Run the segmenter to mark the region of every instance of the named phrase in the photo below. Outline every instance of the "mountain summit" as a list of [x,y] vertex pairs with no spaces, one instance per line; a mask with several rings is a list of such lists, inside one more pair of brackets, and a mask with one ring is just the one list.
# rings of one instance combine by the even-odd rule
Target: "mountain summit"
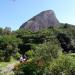
[[55,14],[53,10],[47,10],[45,11],[44,11],[33,17],[31,19],[24,23],[22,25],[20,28],[20,29],[24,29],[23,28],[28,30],[28,29],[33,31],[37,31],[41,29],[50,27],[54,27],[58,25],[59,25],[59,21],[57,19]]

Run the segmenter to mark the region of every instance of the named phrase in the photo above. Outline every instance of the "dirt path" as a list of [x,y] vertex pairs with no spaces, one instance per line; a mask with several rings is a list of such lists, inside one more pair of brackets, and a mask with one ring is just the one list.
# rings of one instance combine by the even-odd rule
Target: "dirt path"
[[14,66],[18,63],[19,63],[18,61],[17,63],[13,63],[8,65],[4,68],[2,70],[0,74],[5,75],[9,75],[11,72],[12,74],[13,75],[14,71],[13,73]]

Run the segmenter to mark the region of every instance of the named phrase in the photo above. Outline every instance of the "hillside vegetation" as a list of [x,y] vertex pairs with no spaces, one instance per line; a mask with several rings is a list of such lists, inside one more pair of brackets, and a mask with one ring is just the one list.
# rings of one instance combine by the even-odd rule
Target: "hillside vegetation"
[[8,28],[4,29],[0,28],[0,62],[6,62],[10,61],[11,57],[15,58],[17,60],[21,57],[19,56],[26,54],[28,58],[28,59],[25,63],[21,63],[15,66],[14,73],[16,75],[75,75],[75,26],[74,26],[67,24],[60,24],[59,27],[50,27],[46,29],[39,30],[38,32],[34,32],[23,29],[21,29],[14,31],[10,31],[10,29]]

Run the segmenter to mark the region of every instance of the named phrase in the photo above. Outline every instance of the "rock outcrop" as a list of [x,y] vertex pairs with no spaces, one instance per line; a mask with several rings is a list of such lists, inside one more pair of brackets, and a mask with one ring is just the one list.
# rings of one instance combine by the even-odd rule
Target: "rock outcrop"
[[22,29],[23,28],[28,30],[28,29],[33,31],[37,31],[41,29],[50,27],[54,27],[60,24],[59,23],[59,22],[56,17],[55,13],[51,10],[46,10],[48,11],[44,11],[35,16],[26,22],[22,24],[23,25],[19,28]]

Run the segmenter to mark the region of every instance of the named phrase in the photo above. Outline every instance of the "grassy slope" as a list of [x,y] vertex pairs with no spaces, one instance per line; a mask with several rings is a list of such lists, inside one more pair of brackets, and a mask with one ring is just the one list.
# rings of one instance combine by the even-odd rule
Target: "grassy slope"
[[18,61],[17,61],[13,58],[12,57],[10,62],[0,62],[0,68],[3,68],[10,64],[14,63],[18,63]]
[[13,71],[8,72],[10,71],[8,71],[9,69],[9,68],[13,67],[20,62],[18,61],[13,58],[12,57],[10,62],[0,62],[0,75],[14,75]]

